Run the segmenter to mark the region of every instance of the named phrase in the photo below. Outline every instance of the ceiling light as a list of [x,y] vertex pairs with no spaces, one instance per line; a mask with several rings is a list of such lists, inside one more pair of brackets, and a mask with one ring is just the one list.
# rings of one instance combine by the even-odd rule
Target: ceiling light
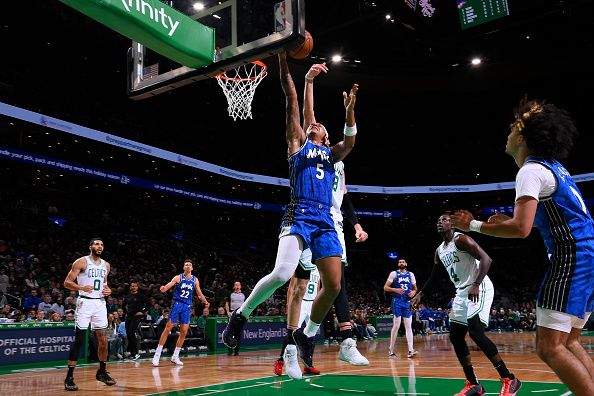
[[193,6],[194,10],[199,11],[204,9],[205,7],[205,5],[204,4],[200,2],[197,2],[193,4]]
[[219,19],[221,19],[221,17],[216,14],[212,14],[214,18]]
[[334,62],[340,62],[342,59],[343,58],[339,55],[333,55],[331,59]]
[[479,58],[473,58],[471,61],[472,65],[479,65],[481,63],[481,59]]
[[385,17],[385,19],[390,20],[391,19],[391,15],[390,14],[386,14]]

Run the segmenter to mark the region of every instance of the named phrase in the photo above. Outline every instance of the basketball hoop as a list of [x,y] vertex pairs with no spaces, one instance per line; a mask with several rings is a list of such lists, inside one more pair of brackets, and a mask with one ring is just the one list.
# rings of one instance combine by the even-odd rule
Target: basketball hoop
[[[254,96],[255,90],[264,77],[267,75],[267,68],[265,64],[260,61],[254,61],[232,70],[227,71],[215,76],[227,99],[229,115],[235,120],[239,118],[243,120],[248,118],[252,118],[251,109],[251,103]],[[233,72],[235,74],[231,77],[226,74]]]

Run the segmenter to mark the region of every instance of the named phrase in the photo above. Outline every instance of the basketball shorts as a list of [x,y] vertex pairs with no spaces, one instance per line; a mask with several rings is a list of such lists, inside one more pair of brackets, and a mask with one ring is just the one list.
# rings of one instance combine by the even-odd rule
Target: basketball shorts
[[300,327],[305,323],[307,322],[307,321],[310,317],[313,304],[313,300],[302,300],[301,304],[301,308],[300,315],[298,323]]
[[103,329],[108,327],[106,300],[103,298],[96,299],[86,298],[79,296],[77,300],[75,312],[75,326],[79,329],[86,330],[90,324],[92,330]]
[[579,318],[573,315],[562,312],[551,310],[545,308],[537,307],[537,325],[566,333],[570,333],[573,328],[582,329],[588,321],[588,320],[592,312],[587,312],[584,314],[584,318]]
[[174,301],[174,304],[170,314],[170,321],[175,324],[175,323],[184,324],[189,324],[190,322],[191,306],[187,304],[178,301]]
[[410,318],[412,315],[412,313],[409,300],[404,300],[400,298],[392,298],[392,310],[393,316],[397,317]]
[[494,296],[494,288],[492,283],[488,277],[485,277],[479,288],[479,297],[477,302],[471,301],[468,297],[468,293],[470,286],[458,290],[454,298],[450,314],[450,321],[467,326],[468,319],[478,315],[481,322],[487,327],[489,322],[489,315]]
[[[312,262],[312,253],[310,249],[306,247],[302,253],[299,262],[299,266],[296,272],[296,276],[300,279],[309,279],[309,272],[315,269],[317,267]],[[301,271],[298,274],[297,271]],[[307,274],[307,277],[304,276]]]
[[330,207],[325,205],[309,202],[307,203],[298,203],[292,206],[291,213],[285,213],[279,237],[295,234],[300,236],[303,240],[304,244],[304,248],[309,248],[312,254],[311,261],[314,265],[317,260],[332,256],[342,256],[343,250],[338,237],[330,211]]

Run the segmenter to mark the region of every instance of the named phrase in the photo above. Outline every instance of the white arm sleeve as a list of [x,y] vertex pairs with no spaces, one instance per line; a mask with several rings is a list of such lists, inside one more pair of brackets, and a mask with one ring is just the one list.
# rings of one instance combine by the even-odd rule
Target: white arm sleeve
[[393,282],[396,277],[396,271],[391,271],[393,272],[390,272],[389,276],[387,280],[387,281],[392,282]]
[[521,167],[516,177],[516,201],[523,196],[529,196],[538,200],[549,196],[555,192],[556,188],[556,180],[551,170],[542,165],[537,163],[527,163]]

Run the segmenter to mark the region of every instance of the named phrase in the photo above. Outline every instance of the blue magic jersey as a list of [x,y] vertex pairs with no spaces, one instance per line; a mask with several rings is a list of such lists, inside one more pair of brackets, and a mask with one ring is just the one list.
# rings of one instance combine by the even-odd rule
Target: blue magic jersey
[[289,157],[289,175],[291,194],[290,203],[301,201],[308,201],[321,204],[330,207],[332,202],[332,195],[335,172],[332,156],[330,149],[324,146],[318,146],[314,144],[309,140],[307,140],[300,150]]
[[540,199],[537,208],[535,219],[535,225],[539,230],[545,243],[550,260],[550,264],[542,283],[538,298],[539,307],[567,313],[583,319],[585,311],[592,311],[594,299],[594,222],[585,204],[578,188],[567,170],[558,161],[551,161],[539,158],[529,157],[526,162],[536,162],[551,170],[555,177],[557,182],[556,190],[551,196]]
[[173,300],[184,303],[188,305],[192,305],[192,301],[194,289],[195,279],[193,275],[188,280],[183,273],[180,276],[180,282],[176,286],[173,295]]
[[413,289],[413,284],[417,284],[413,273],[409,271],[403,273],[399,271],[393,271],[390,275],[389,279],[393,279],[390,287],[395,288],[400,288],[404,290],[404,294],[392,293],[392,298],[401,302],[405,305],[408,305],[410,299],[408,295]]

